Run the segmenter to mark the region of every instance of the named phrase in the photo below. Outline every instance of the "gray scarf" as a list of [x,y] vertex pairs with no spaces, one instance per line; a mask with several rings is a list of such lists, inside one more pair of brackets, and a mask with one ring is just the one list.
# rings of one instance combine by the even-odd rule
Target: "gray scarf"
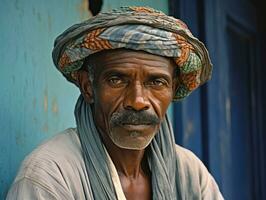
[[[99,134],[95,126],[90,104],[86,103],[81,95],[77,102],[75,110],[75,115],[78,133],[80,138],[84,158],[86,167],[90,182],[90,196],[86,199],[105,200],[113,200],[117,199],[114,187],[108,166],[107,157],[104,147]],[[162,123],[159,131],[146,150],[148,157],[148,162],[151,173],[152,186],[153,200],[163,200],[184,199],[181,195],[181,186],[178,174],[178,159],[176,155],[175,144],[170,122],[166,116],[164,121]]]

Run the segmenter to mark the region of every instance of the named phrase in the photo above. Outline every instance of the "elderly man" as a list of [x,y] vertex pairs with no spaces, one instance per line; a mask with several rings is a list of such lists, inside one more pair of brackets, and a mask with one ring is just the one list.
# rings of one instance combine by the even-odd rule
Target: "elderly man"
[[102,13],[80,24],[74,25],[57,38],[53,52],[54,63],[67,79],[79,87],[81,94],[76,105],[75,113],[77,128],[68,129],[36,149],[24,162],[8,194],[8,199],[67,199],[126,200],[158,199],[166,200],[181,199],[185,200],[196,199],[205,199],[212,200],[223,199],[214,180],[202,163],[193,153],[175,144],[170,123],[166,114],[167,109],[172,100],[181,100],[210,78],[211,66],[207,51],[202,43],[192,36],[185,24],[179,20],[149,8],[141,7],[125,7],[106,13]]

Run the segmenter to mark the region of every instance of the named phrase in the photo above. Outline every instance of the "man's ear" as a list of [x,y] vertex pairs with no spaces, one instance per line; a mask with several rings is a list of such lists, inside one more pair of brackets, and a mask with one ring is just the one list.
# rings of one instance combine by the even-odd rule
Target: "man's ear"
[[83,70],[79,70],[76,75],[77,75],[77,84],[80,90],[80,91],[84,98],[86,102],[91,104],[92,103],[94,102],[93,93],[93,85],[90,79],[89,80],[89,75],[87,71]]

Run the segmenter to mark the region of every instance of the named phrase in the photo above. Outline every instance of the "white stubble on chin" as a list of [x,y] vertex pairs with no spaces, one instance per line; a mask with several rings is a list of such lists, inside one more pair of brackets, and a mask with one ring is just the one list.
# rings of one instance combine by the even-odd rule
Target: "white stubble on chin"
[[128,137],[123,138],[123,135],[122,137],[115,133],[115,132],[111,131],[109,136],[115,145],[119,147],[124,149],[135,150],[142,150],[146,148],[151,142],[155,135],[155,133],[147,136],[141,136],[141,133],[136,131],[133,131],[129,133]]

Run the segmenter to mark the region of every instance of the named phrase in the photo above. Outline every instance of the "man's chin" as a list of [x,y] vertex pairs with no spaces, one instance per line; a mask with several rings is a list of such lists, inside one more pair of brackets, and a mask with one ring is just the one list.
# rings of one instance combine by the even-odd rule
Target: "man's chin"
[[150,143],[151,142],[144,144],[131,144],[133,143],[129,144],[125,144],[117,143],[113,141],[115,145],[122,149],[131,150],[144,150]]
[[124,136],[113,134],[111,132],[110,137],[111,139],[114,144],[120,148],[124,149],[133,150],[144,150],[151,142],[154,137],[155,134],[145,135],[147,136],[142,136],[141,132],[133,131],[127,134],[129,135],[126,136],[122,135]]

